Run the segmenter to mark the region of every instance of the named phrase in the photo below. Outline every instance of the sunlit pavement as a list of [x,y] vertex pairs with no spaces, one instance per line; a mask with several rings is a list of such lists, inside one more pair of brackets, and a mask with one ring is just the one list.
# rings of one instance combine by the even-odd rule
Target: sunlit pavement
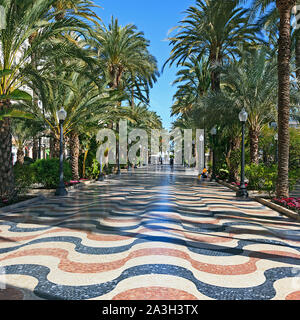
[[53,299],[154,300],[249,299],[300,299],[300,224],[286,218],[254,201],[239,201],[234,192],[216,183],[200,182],[188,171],[178,167],[172,172],[168,166],[151,167],[138,169],[103,182],[98,182],[72,192],[65,198],[53,197],[25,209],[0,215],[0,299]]

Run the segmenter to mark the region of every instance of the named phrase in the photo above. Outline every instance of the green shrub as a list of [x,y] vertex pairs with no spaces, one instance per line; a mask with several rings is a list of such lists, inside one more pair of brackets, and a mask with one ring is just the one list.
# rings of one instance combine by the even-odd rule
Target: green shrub
[[294,190],[295,187],[297,183],[300,179],[300,168],[296,168],[298,169],[290,170],[289,171],[289,185],[290,191]]
[[33,183],[35,183],[35,176],[34,171],[31,167],[30,165],[21,164],[17,163],[13,168],[15,181],[16,188],[19,194],[20,193],[26,193],[26,191],[30,188]]
[[[48,189],[52,189],[57,187],[59,182],[59,159],[41,159],[43,160],[38,160],[30,166],[33,170],[34,172],[35,182],[40,183],[46,188]],[[64,181],[66,182],[70,181],[70,180],[72,176],[72,171],[69,162],[65,161],[64,162],[63,166],[64,170]]]
[[99,162],[95,159],[93,159],[92,164],[86,168],[86,177],[90,179],[97,179],[100,173],[100,166]]
[[[277,165],[267,166],[263,164],[255,165],[256,164],[245,165],[245,176],[249,179],[248,188],[251,190],[264,191],[268,192],[270,196],[275,193],[278,173],[277,170]],[[293,190],[297,182],[300,178],[300,169],[289,170],[289,188],[291,192]]]
[[267,193],[270,195],[274,193],[276,189],[277,173],[277,165],[273,165],[269,167],[263,164],[255,165],[257,164],[253,164],[249,165],[245,165],[245,175],[248,180],[249,180],[248,185],[248,189],[253,190],[269,192]]

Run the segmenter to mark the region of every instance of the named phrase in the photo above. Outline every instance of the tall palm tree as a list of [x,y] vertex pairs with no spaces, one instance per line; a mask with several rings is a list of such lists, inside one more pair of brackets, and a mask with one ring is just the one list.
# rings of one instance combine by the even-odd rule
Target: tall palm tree
[[279,38],[278,43],[278,170],[277,193],[277,197],[285,197],[289,195],[289,182],[288,178],[289,168],[289,151],[290,139],[289,132],[290,110],[290,68],[291,46],[291,36],[290,32],[291,11],[295,4],[295,0],[276,0],[276,4],[280,15]]
[[144,129],[149,133],[151,133],[151,129],[161,129],[162,127],[162,123],[161,119],[157,114],[156,112],[149,110],[149,106],[143,103],[139,103],[133,106],[123,108],[123,118],[128,119],[132,127],[137,127],[143,129]]
[[211,78],[210,77],[209,65],[207,59],[201,59],[200,61],[194,57],[193,57],[188,60],[183,64],[183,68],[176,73],[177,79],[173,83],[173,85],[178,85],[178,88],[174,96],[175,103],[173,104],[171,116],[185,113],[189,111],[197,105],[200,98],[204,96],[208,91],[210,87]]
[[114,89],[122,87],[122,81],[126,73],[130,73],[134,79],[137,76],[141,76],[151,84],[156,80],[158,73],[156,60],[148,51],[149,42],[145,38],[143,32],[138,32],[136,26],[132,25],[120,26],[117,19],[112,18],[112,20],[108,27],[104,25],[96,29],[94,37],[91,41],[98,53],[99,59],[106,65],[107,79],[110,79],[110,87]]
[[53,6],[55,13],[55,19],[58,21],[64,19],[66,15],[70,15],[73,16],[75,15],[80,17],[91,21],[97,24],[98,24],[99,18],[96,13],[91,9],[96,7],[101,8],[100,6],[96,5],[93,1],[87,0],[55,0],[52,6]]
[[263,49],[249,53],[245,52],[241,60],[228,66],[223,69],[222,85],[226,93],[232,102],[232,106],[240,110],[244,107],[248,113],[248,123],[250,142],[250,157],[251,163],[259,164],[259,136],[264,125],[275,119],[277,115],[276,108],[277,79],[276,66],[276,60],[270,60],[267,49]]
[[[6,22],[5,27],[0,30],[0,45],[1,49],[0,70],[1,74],[0,93],[0,113],[8,114],[13,110],[11,100],[31,99],[30,95],[22,91],[29,81],[24,70],[26,66],[31,64],[30,59],[33,53],[38,52],[42,44],[52,37],[67,30],[77,30],[85,25],[76,19],[64,19],[58,22],[53,22],[53,16],[49,11],[55,0],[25,1],[22,2],[13,0],[0,0],[0,6],[4,8],[4,13]],[[14,191],[14,182],[12,166],[11,140],[10,119],[6,117],[0,121],[0,196],[3,198],[12,198]],[[29,47],[29,39],[33,34],[35,37]]]
[[177,61],[177,66],[181,65],[192,55],[199,59],[204,56],[208,57],[211,69],[211,86],[212,90],[220,90],[220,72],[219,67],[226,61],[230,60],[231,58],[235,59],[240,53],[240,45],[243,43],[252,44],[256,39],[256,35],[257,27],[250,24],[247,9],[242,8],[237,6],[237,0],[231,0],[224,1],[214,0],[196,0],[196,6],[191,6],[186,12],[187,16],[180,23],[177,34],[169,38],[172,47],[171,54],[165,65],[169,63],[171,65]]
[[43,121],[49,127],[55,142],[54,147],[54,157],[58,157],[59,153],[59,146],[60,128],[59,121],[57,117],[57,112],[63,106],[67,113],[67,116],[64,122],[63,127],[64,137],[70,136],[71,162],[73,177],[76,181],[79,177],[78,174],[79,138],[80,133],[88,126],[92,123],[96,124],[105,117],[105,108],[110,108],[119,98],[118,92],[107,88],[107,83],[103,82],[102,89],[97,85],[83,73],[71,72],[73,73],[63,73],[63,77],[59,79],[55,78],[49,83],[50,76],[46,73],[47,80],[40,78],[40,83],[35,85],[39,87],[39,98],[44,107],[44,111],[39,108],[36,104],[23,104],[22,108],[29,111],[32,110],[37,120]]
[[289,166],[289,146],[290,142],[289,131],[290,109],[290,71],[291,49],[291,20],[292,8],[296,5],[296,0],[254,0],[253,3],[254,8],[264,11],[271,4],[275,4],[278,11],[280,20],[279,27],[278,50],[278,138],[278,166],[277,197],[288,197],[289,193],[289,182],[288,178]]
[[211,91],[201,99],[196,110],[195,109],[192,115],[196,120],[205,108],[207,114],[206,127],[209,128],[218,127],[218,140],[223,142],[222,149],[222,153],[228,168],[229,174],[229,180],[235,182],[238,180],[238,172],[240,161],[241,129],[238,117],[241,105],[238,105],[239,101],[234,100],[224,89],[220,91]]
[[[138,31],[136,26],[132,25],[120,26],[118,20],[112,17],[111,22],[107,28],[105,25],[97,28],[91,42],[98,54],[99,59],[104,65],[106,77],[109,81],[109,87],[113,89],[117,89],[125,93],[131,90],[131,105],[134,106],[134,88],[137,88],[137,91],[141,97],[141,87],[142,85],[147,93],[149,87],[156,81],[158,75],[158,71],[156,59],[148,52],[149,42],[145,38],[143,33]],[[117,108],[121,107],[123,99],[125,101],[125,94],[122,99],[116,105]],[[117,160],[119,164],[119,148],[117,139]],[[117,122],[117,132],[119,124]]]

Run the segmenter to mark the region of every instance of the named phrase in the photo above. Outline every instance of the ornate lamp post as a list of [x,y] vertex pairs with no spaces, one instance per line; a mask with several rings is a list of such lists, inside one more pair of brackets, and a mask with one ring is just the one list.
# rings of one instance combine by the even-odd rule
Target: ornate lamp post
[[237,197],[244,198],[248,198],[248,193],[245,184],[245,126],[248,116],[248,115],[244,108],[239,114],[239,120],[241,121],[242,125],[242,143],[241,162],[241,179],[239,189],[236,194]]
[[55,194],[57,196],[66,196],[68,193],[65,187],[64,181],[63,162],[63,124],[67,116],[67,112],[65,111],[63,107],[57,112],[57,116],[59,120],[60,128],[60,155],[59,174],[59,184]]
[[211,133],[213,141],[213,162],[212,173],[210,181],[217,181],[216,176],[216,160],[215,153],[216,155],[215,144],[215,137],[217,133],[217,131],[216,127],[213,127],[210,133]]
[[[120,162],[120,136],[118,136],[117,139],[117,168],[116,175],[121,175]],[[120,132],[119,123],[117,123],[116,130],[118,133],[119,134]]]
[[[202,161],[202,155],[201,157],[202,152],[200,151],[202,151],[202,147],[204,144],[204,136],[202,133],[199,137],[199,143],[200,141],[199,148],[199,153],[198,157],[199,161],[198,168],[198,174],[201,175],[202,173],[202,169],[205,168],[205,146],[204,149],[204,156],[203,163],[202,162],[201,159]],[[201,164],[203,164],[203,165],[203,168],[201,168]]]

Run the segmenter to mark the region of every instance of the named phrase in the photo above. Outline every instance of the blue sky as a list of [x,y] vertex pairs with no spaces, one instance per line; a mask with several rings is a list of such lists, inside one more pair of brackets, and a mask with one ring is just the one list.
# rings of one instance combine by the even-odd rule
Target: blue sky
[[[120,24],[124,25],[132,23],[136,25],[139,30],[144,32],[147,39],[151,41],[149,51],[155,56],[158,61],[159,71],[169,56],[171,48],[166,40],[168,31],[175,26],[185,15],[181,13],[196,2],[193,0],[130,0],[126,1],[122,0],[95,0],[94,2],[100,5],[103,8],[96,10],[99,16],[105,24],[109,23],[112,15],[118,19]],[[172,98],[176,90],[171,84],[175,79],[176,67],[170,69],[167,67],[156,83],[151,91],[151,102],[150,100],[151,109],[157,112],[161,116],[165,128],[169,128],[171,123],[175,118],[170,118],[170,108],[172,104]]]
[[[139,30],[144,32],[147,39],[151,41],[149,51],[158,59],[159,71],[169,56],[171,48],[168,41],[165,41],[169,30],[178,24],[178,23],[184,16],[183,12],[190,6],[195,4],[195,0],[104,0],[93,1],[103,8],[96,10],[99,16],[105,24],[109,23],[112,15],[118,19],[121,25],[124,25],[132,23],[136,25]],[[172,99],[177,87],[172,87],[171,83],[175,80],[175,76],[177,71],[176,66],[171,68],[167,67],[161,75],[151,92],[151,102],[150,100],[151,109],[157,112],[161,116],[165,128],[169,129],[171,124],[175,119],[170,117],[170,108],[172,104]]]

